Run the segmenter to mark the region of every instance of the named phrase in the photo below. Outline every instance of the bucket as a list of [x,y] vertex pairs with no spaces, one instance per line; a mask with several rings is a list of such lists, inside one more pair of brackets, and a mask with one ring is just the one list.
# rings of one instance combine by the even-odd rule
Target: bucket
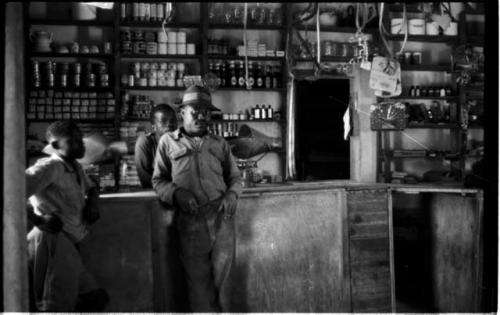
[[423,19],[410,19],[408,22],[408,33],[411,35],[425,35],[425,20]]
[[82,2],[76,2],[78,3],[73,3],[72,10],[73,14],[73,18],[77,20],[95,20],[97,16],[97,8],[93,6],[91,6]]
[[403,24],[403,18],[394,18],[392,19],[391,20],[391,34],[395,34],[393,35],[400,34],[404,34],[406,28],[406,24]]

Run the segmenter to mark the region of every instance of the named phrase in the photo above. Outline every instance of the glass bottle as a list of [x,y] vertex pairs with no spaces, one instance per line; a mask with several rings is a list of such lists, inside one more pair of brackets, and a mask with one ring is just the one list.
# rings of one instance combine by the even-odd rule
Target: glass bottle
[[414,95],[415,97],[415,87],[413,86],[412,85],[409,91],[409,96],[413,97]]
[[266,110],[264,103],[261,108],[261,112],[260,116],[262,120],[266,120],[267,118],[267,108]]
[[248,81],[250,88],[253,88],[255,83],[255,80],[253,75],[254,71],[253,70],[253,65],[251,61],[250,61],[248,65]]
[[253,114],[254,118],[254,119],[259,120],[261,119],[260,113],[261,115],[261,113],[259,105],[257,104],[254,108]]
[[267,108],[267,119],[268,119],[272,120],[273,118],[273,110],[270,104],[269,104]]
[[266,89],[270,89],[272,86],[271,68],[271,66],[270,65],[266,65],[265,70],[265,81],[264,79],[265,84],[264,84]]
[[262,71],[262,65],[259,61],[258,65],[257,76],[256,84],[257,82],[257,88],[263,88],[264,86],[264,81]]
[[238,79],[235,67],[235,65],[234,61],[231,61],[230,64],[230,77],[231,77],[230,81],[231,87],[237,87],[238,85]]
[[419,97],[420,95],[420,86],[416,86],[415,92],[415,96]]
[[226,87],[226,69],[225,64],[223,61],[222,64],[220,68],[219,76],[220,80],[220,86],[222,87]]
[[245,87],[245,76],[244,65],[243,61],[240,61],[238,75],[238,86],[241,87]]

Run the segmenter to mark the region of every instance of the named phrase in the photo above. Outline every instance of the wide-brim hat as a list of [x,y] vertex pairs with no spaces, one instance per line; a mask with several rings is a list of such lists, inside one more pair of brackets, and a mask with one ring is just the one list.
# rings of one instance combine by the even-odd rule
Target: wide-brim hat
[[188,105],[203,105],[212,111],[222,111],[212,104],[211,94],[210,94],[209,90],[200,86],[194,85],[187,88],[184,93],[182,100],[181,107]]

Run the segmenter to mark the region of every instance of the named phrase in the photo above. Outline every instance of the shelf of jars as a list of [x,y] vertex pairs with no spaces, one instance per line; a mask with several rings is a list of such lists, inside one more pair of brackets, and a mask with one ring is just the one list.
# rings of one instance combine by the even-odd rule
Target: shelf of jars
[[183,86],[176,87],[166,86],[122,86],[121,89],[126,90],[133,90],[152,91],[184,91],[186,88]]
[[242,87],[219,87],[213,92],[222,91],[239,91],[258,92],[282,92],[286,91],[286,88],[253,88],[249,89]]
[[30,19],[28,24],[35,25],[47,25],[70,26],[87,26],[91,27],[94,26],[100,26],[113,27],[115,22],[111,21],[87,20],[76,20],[70,19],[72,20],[58,19]]
[[[322,62],[348,62],[354,57],[340,56],[322,56],[321,59]],[[316,58],[302,58],[301,57],[293,59],[298,62],[314,62],[315,59],[316,61]]]

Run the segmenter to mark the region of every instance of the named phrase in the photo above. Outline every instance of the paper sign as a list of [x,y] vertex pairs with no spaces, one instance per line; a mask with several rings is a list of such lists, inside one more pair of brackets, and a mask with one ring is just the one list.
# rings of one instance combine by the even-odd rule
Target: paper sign
[[396,60],[392,60],[384,57],[374,57],[372,62],[372,66],[370,76],[369,86],[371,89],[378,90],[386,91],[392,93],[396,92],[397,85],[401,78],[401,70],[399,64]]

